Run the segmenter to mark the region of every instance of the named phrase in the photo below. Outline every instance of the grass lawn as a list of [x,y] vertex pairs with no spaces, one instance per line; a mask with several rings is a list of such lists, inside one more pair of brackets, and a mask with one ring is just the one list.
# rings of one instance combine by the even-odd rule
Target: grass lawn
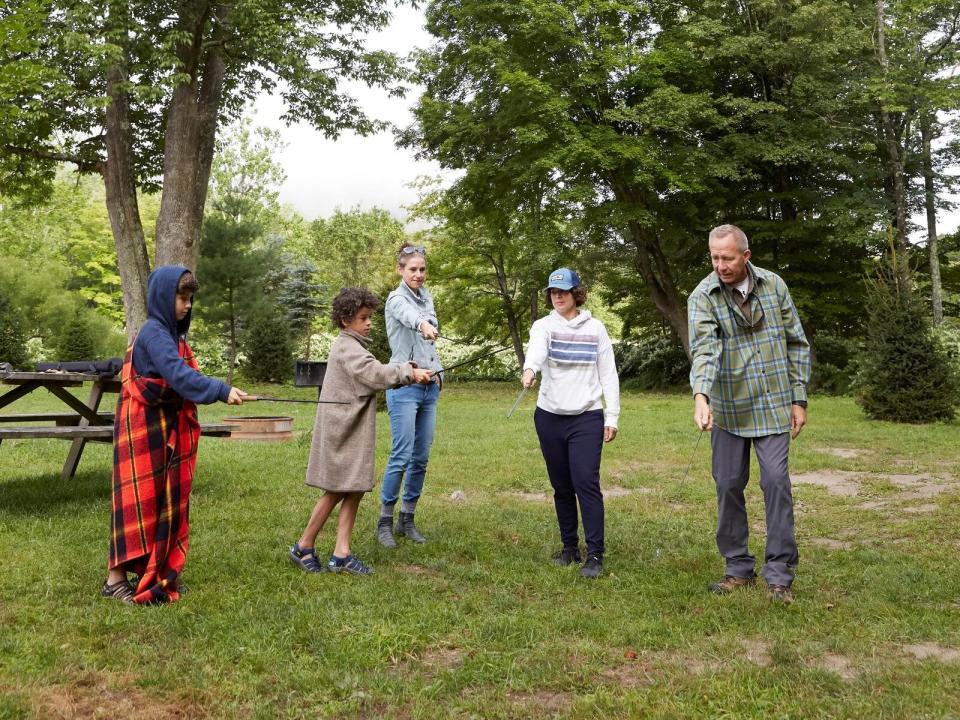
[[[715,508],[707,437],[699,444],[688,479],[682,479],[697,437],[686,395],[625,394],[620,436],[603,451],[608,556],[602,580],[590,582],[548,560],[558,545],[556,522],[532,421],[533,396],[508,420],[517,385],[453,385],[441,397],[437,435],[417,522],[431,542],[386,552],[373,541],[378,499],[374,493],[361,503],[353,550],[377,570],[372,578],[301,574],[286,558],[319,493],[303,485],[314,405],[250,405],[239,414],[292,414],[297,439],[275,444],[203,438],[191,509],[191,549],[184,578],[191,591],[176,606],[132,608],[98,597],[105,570],[110,499],[110,446],[89,444],[73,482],[58,480],[68,443],[53,440],[2,442],[0,456],[0,717],[227,718],[529,718],[562,717],[687,718],[960,718],[960,449],[958,425],[906,426],[867,422],[850,399],[813,398],[808,425],[791,451],[801,560],[792,607],[772,606],[761,585],[727,597],[711,596],[705,587],[723,573],[713,540]],[[749,492],[753,551],[762,559],[764,527],[756,468]],[[388,417],[378,417],[378,471],[382,471],[389,443]],[[58,409],[58,401],[37,394],[10,409]],[[221,405],[200,409],[206,422],[239,412]],[[244,388],[310,398],[313,393],[289,388]],[[323,553],[332,549],[332,524],[317,542]]]

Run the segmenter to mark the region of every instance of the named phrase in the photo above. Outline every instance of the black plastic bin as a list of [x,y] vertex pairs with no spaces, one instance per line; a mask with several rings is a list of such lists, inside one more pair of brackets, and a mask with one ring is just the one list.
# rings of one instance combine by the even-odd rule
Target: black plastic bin
[[327,366],[327,361],[301,361],[296,361],[294,384],[297,387],[322,387],[323,380]]

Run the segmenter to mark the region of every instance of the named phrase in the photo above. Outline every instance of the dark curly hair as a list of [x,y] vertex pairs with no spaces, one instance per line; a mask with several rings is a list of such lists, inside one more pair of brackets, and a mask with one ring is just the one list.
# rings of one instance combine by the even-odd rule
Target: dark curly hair
[[[572,294],[576,305],[578,307],[582,306],[586,301],[587,297],[587,292],[582,284],[571,289]],[[548,288],[544,290],[544,297],[547,308],[553,309],[550,291],[552,289]]]
[[376,310],[380,304],[378,297],[365,288],[357,287],[342,288],[334,299],[332,305],[332,319],[336,328],[344,328],[357,314],[361,308],[367,308],[371,310]]

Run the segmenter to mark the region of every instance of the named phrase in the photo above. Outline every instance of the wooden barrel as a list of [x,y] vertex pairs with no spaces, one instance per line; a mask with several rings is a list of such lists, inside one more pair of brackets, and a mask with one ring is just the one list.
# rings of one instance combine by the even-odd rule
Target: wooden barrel
[[292,430],[293,418],[288,416],[248,416],[246,417],[231,417],[223,419],[222,423],[237,426],[230,434],[230,439],[234,440],[273,441],[281,441],[291,439],[293,435]]

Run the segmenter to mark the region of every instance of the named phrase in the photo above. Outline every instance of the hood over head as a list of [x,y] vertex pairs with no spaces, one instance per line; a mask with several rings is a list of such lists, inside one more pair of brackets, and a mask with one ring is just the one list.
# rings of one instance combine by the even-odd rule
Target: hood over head
[[186,267],[175,265],[157,267],[148,277],[147,295],[148,315],[169,330],[174,337],[183,337],[189,329],[192,313],[192,306],[183,319],[178,322],[176,318],[176,292],[180,279],[185,273],[190,272]]

